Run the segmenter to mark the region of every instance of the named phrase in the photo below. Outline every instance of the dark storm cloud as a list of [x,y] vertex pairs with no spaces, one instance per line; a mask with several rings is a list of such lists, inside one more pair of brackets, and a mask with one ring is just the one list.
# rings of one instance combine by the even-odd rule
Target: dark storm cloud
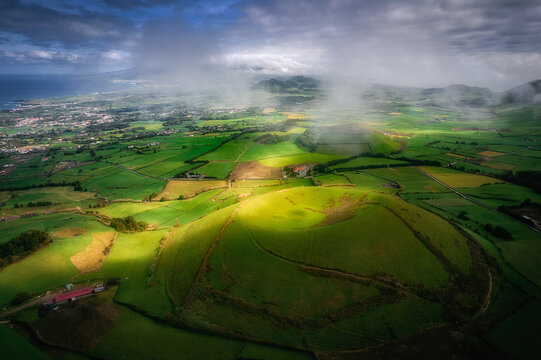
[[372,1],[330,0],[267,1],[257,0],[241,6],[245,16],[239,19],[237,27],[230,30],[231,44],[250,44],[250,46],[237,45],[236,54],[229,56],[242,60],[251,57],[261,61],[257,54],[273,55],[282,54],[288,62],[290,57],[311,68],[316,72],[321,70],[347,77],[414,85],[436,85],[448,82],[465,82],[503,86],[541,76],[541,49],[541,1],[521,0],[422,0],[406,1],[392,0]]
[[541,42],[541,2],[537,0],[449,0],[443,1],[429,0],[400,1],[396,0],[362,1],[336,0],[332,1],[314,0],[299,0],[294,2],[257,0],[247,4],[243,9],[247,16],[240,20],[239,32],[245,32],[249,27],[252,34],[256,32],[269,38],[298,38],[317,37],[322,40],[331,40],[346,39],[350,41],[375,36],[374,40],[392,40],[391,34],[400,39],[417,36],[421,40],[430,39],[436,42],[449,43],[456,47],[471,50],[539,51],[535,45]]
[[[10,61],[46,61],[50,53],[50,61],[91,61],[101,58],[127,66],[135,65],[142,68],[156,67],[174,71],[212,66],[245,72],[294,74],[305,73],[409,85],[441,85],[452,82],[466,82],[479,85],[509,86],[541,76],[541,1],[535,0],[241,0],[132,0],[63,1],[59,0],[4,0],[0,6],[2,17],[0,24],[1,50],[8,51]],[[22,44],[31,44],[31,48],[21,48]]]
[[54,9],[34,4],[26,5],[20,1],[12,0],[0,2],[0,13],[2,17],[0,24],[0,31],[25,36],[31,44],[46,46],[53,44],[59,44],[66,47],[88,46],[90,44],[97,49],[108,48],[124,41],[134,30],[134,26],[131,21],[114,16],[98,12],[89,11],[84,8],[79,8],[77,13],[64,13]]

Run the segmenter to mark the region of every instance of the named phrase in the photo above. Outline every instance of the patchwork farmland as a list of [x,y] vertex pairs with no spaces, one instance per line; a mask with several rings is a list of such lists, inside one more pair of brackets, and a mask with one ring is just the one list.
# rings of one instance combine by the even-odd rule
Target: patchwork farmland
[[[168,92],[156,93],[152,101],[143,93],[118,93],[114,103],[103,94],[46,101],[37,106],[0,114],[4,119],[16,119],[19,113],[58,113],[71,106],[92,108],[105,101],[126,120],[140,114],[142,106],[154,109],[148,120],[126,121],[126,127],[77,133],[64,124],[62,136],[53,134],[44,150],[1,157],[0,188],[1,220],[0,317],[12,326],[0,326],[6,355],[39,358],[144,358],[185,359],[294,359],[429,358],[434,351],[457,358],[527,357],[537,345],[536,336],[517,336],[523,328],[535,335],[541,295],[541,230],[539,174],[541,167],[541,120],[537,104],[475,108],[440,105],[422,91],[408,88],[365,88],[366,109],[323,110],[321,94],[301,85],[310,79],[301,77],[291,81],[299,86],[282,93],[270,93],[265,107],[226,107],[213,97],[181,105]],[[70,289],[93,289],[100,283],[105,288],[59,305],[50,300]],[[7,137],[7,141],[31,143],[30,139]]]

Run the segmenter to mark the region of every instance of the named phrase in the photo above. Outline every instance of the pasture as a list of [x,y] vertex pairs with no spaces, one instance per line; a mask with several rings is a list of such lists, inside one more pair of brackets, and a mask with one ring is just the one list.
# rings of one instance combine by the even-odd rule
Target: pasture
[[432,167],[419,167],[424,171],[428,173],[440,181],[449,186],[455,188],[475,188],[487,184],[504,183],[503,181],[490,177],[471,174],[466,174],[455,170],[438,168]]
[[169,180],[164,188],[154,199],[176,200],[181,196],[184,198],[191,198],[203,192],[214,189],[227,187],[227,182],[222,180]]
[[[252,197],[242,202],[234,211],[231,207],[214,213],[180,228],[161,250],[156,278],[164,281],[170,298],[182,309],[183,319],[193,326],[204,326],[209,323],[241,329],[243,335],[304,349],[307,343],[311,349],[346,349],[355,345],[350,341],[327,343],[326,338],[337,339],[343,333],[335,328],[317,325],[325,314],[336,314],[338,323],[355,318],[370,319],[371,312],[345,310],[356,301],[370,302],[383,295],[379,287],[356,279],[384,275],[406,284],[421,285],[437,290],[450,282],[448,265],[442,265],[440,256],[426,249],[424,242],[428,241],[465,275],[469,276],[471,259],[465,239],[449,224],[439,217],[395,198],[361,190],[332,187],[299,187]],[[368,307],[393,315],[395,331],[403,336],[434,322],[441,322],[441,305],[412,296],[391,306],[386,310],[375,304]],[[371,336],[382,333],[381,341],[388,338],[387,326],[380,318],[370,329]],[[411,307],[423,315],[405,325],[403,312]],[[304,338],[295,328],[294,323],[301,323],[309,329]],[[278,334],[275,322],[281,322],[285,327]],[[387,225],[383,228],[372,225],[382,221]],[[422,240],[412,229],[427,235]],[[219,302],[212,300],[216,297],[223,299]],[[373,339],[365,344],[375,344]]]
[[376,167],[381,166],[381,167],[388,166],[408,164],[406,162],[398,160],[386,158],[363,157],[359,157],[351,160],[347,162],[331,166],[328,168],[332,170],[337,169],[348,169]]

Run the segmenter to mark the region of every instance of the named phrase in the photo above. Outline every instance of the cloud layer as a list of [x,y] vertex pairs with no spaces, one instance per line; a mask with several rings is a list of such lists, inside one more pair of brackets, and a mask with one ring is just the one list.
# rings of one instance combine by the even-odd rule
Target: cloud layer
[[310,74],[361,81],[371,81],[410,86],[437,86],[452,83],[464,83],[501,89],[541,77],[541,5],[538,0],[312,0],[177,1],[163,0],[159,1],[141,0],[128,2],[114,0],[74,1],[48,0],[6,0],[0,6],[3,19],[0,23],[0,66],[5,70],[18,69],[29,72],[51,71],[80,72],[104,71],[130,67],[166,69],[182,74],[208,73],[210,68],[248,73]]

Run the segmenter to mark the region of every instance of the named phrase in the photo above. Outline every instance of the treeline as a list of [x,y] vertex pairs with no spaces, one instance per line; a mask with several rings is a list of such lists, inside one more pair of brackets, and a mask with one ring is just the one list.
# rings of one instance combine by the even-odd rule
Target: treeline
[[182,115],[178,116],[174,116],[166,118],[164,122],[163,121],[163,126],[169,126],[180,125],[186,122],[193,121],[193,119],[189,117]]
[[308,128],[305,132],[297,137],[296,141],[298,145],[307,149],[311,152],[315,152],[319,143],[316,137],[316,136],[315,132],[313,128]]
[[504,240],[510,241],[514,239],[511,233],[506,229],[500,226],[494,226],[488,223],[486,224],[485,224],[483,228],[488,232],[493,235]]
[[514,173],[511,171],[506,172],[499,176],[499,178],[505,181],[530,188],[536,192],[541,194],[541,172],[537,171],[527,170],[525,171],[518,171]]
[[204,114],[200,116],[200,120],[228,120],[235,119],[252,116],[258,115],[260,112],[259,108],[252,107],[250,109],[249,107],[246,111],[235,113],[229,114]]
[[537,213],[541,213],[541,203],[537,203],[533,202],[527,197],[521,204],[514,206],[502,206],[504,205],[498,207],[498,211],[502,212],[509,216],[510,216],[527,225],[534,228],[537,228],[537,225],[530,218],[523,216],[517,211],[525,208],[529,208],[536,211]]
[[286,134],[287,135],[266,134],[264,134],[254,140],[254,142],[259,143],[266,144],[268,145],[275,144],[289,140],[290,136]]
[[4,266],[16,260],[18,256],[24,255],[28,255],[42,246],[51,243],[52,239],[48,233],[40,230],[28,230],[7,242],[0,244],[0,265]]
[[[53,202],[49,201],[38,201],[36,202],[28,202],[26,205],[26,207],[35,207],[52,206],[53,204]],[[20,204],[16,203],[14,204],[14,208],[20,208],[24,207],[24,204]]]
[[52,187],[56,187],[73,186],[75,191],[86,191],[86,188],[83,188],[81,183],[78,179],[77,181],[69,182],[65,181],[59,182],[48,182],[40,184],[34,184],[21,187],[14,187],[0,188],[0,191],[16,191],[33,189],[37,188]]
[[136,232],[140,232],[145,230],[147,226],[147,223],[143,221],[136,221],[133,216],[129,216],[125,218],[113,218],[111,222],[111,227],[115,228],[117,231],[125,233]]
[[106,122],[108,123],[91,124],[86,127],[87,132],[99,132],[124,129],[128,128],[131,125],[127,122]]
[[[358,154],[353,155],[346,158],[332,160],[323,164],[319,164],[314,167],[315,171],[320,173],[325,172],[330,172],[331,170],[327,168],[334,166],[344,163],[346,163],[357,158],[364,157],[378,158],[382,158],[403,161],[406,163],[402,164],[393,164],[392,167],[409,166],[432,166],[441,167],[441,162],[434,160],[430,160],[412,159],[404,157],[389,157],[384,154],[380,153],[363,152]],[[335,170],[356,170],[374,168],[378,168],[387,167],[390,165],[384,164],[378,164],[376,165],[365,165],[353,167],[336,168]]]

